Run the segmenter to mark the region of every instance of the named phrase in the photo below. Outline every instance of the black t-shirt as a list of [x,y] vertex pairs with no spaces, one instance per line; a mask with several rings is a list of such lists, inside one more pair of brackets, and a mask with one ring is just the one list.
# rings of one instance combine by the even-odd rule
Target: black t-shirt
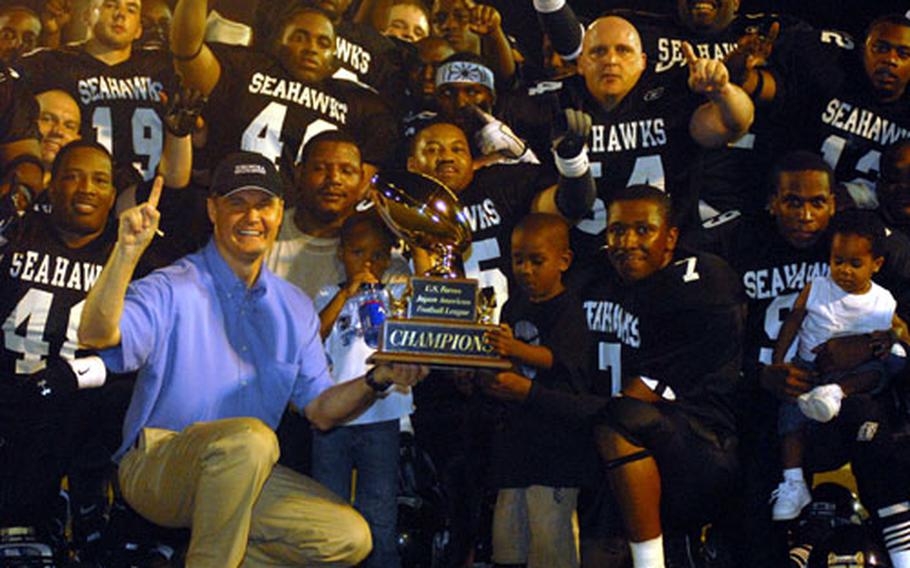
[[604,396],[617,392],[625,380],[640,376],[655,380],[672,389],[676,406],[709,428],[732,432],[734,427],[735,401],[741,364],[744,316],[742,288],[734,271],[720,257],[678,249],[669,265],[646,279],[632,283],[622,283],[614,272],[580,293],[587,326],[596,341],[592,389]]
[[388,107],[375,93],[352,82],[329,79],[317,84],[307,84],[296,80],[282,68],[276,59],[266,54],[244,47],[209,44],[222,67],[221,78],[211,94],[204,113],[209,129],[206,153],[210,166],[226,154],[240,150],[257,152],[274,161],[285,175],[290,175],[293,165],[299,161],[302,148],[309,139],[322,131],[338,129],[348,132],[358,141],[364,162],[376,165],[389,163],[393,156],[398,137],[396,122]]
[[57,50],[40,49],[20,59],[16,66],[33,95],[51,89],[62,90],[70,94],[80,107],[83,139],[95,140],[110,150],[118,164],[132,166],[147,180],[153,178],[161,156],[164,140],[163,116],[166,110],[159,97],[161,92],[175,93],[177,81],[169,53],[156,49],[133,49],[130,59],[116,65],[108,65],[85,52],[80,45],[70,45]]
[[[557,487],[579,486],[597,471],[597,462],[589,429],[577,424],[566,423],[551,414],[539,412],[524,405],[510,405],[506,407],[505,420],[494,436],[492,467],[493,485],[497,487],[526,487],[533,484]],[[523,293],[513,295],[503,309],[501,320],[511,327],[516,338],[530,344],[547,346],[553,354],[553,365],[550,370],[519,365],[518,372],[543,387],[567,393],[584,394],[590,391],[587,383],[588,337],[579,300],[573,293],[565,292],[543,303],[531,303]]]
[[23,89],[23,85],[16,72],[11,69],[0,68],[0,144],[5,144],[32,138],[38,139],[37,122],[38,107],[33,97]]
[[879,101],[863,68],[861,44],[842,32],[823,30],[796,34],[792,49],[780,51],[775,62],[782,71],[785,90],[776,102],[780,105],[783,118],[777,138],[777,152],[783,152],[798,148],[820,153],[832,167],[839,182],[854,183],[874,189],[878,176],[881,154],[890,146],[910,137],[910,103],[905,96],[895,102],[885,103]]
[[7,230],[5,236],[10,239],[3,249],[3,257],[0,263],[0,284],[4,292],[0,300],[0,312],[3,318],[3,346],[0,352],[0,375],[5,380],[14,375],[30,375],[44,369],[48,358],[73,359],[78,349],[77,331],[86,295],[97,279],[110,253],[116,234],[112,224],[104,234],[80,249],[70,249],[59,239],[48,214],[40,211],[31,211],[17,225]]
[[[687,86],[687,72],[678,72],[659,78],[655,74],[646,72],[635,86],[615,109],[607,112],[589,93],[582,77],[576,76],[560,81],[541,82],[529,89],[528,96],[536,110],[509,117],[509,122],[521,136],[537,145],[534,149],[538,156],[549,156],[549,142],[555,123],[564,108],[582,109],[592,116],[593,125],[588,150],[592,174],[598,187],[598,197],[590,214],[572,229],[573,250],[580,259],[589,259],[603,245],[606,226],[606,205],[616,189],[638,184],[652,185],[668,192],[673,197],[675,216],[683,229],[696,225],[697,195],[689,180],[689,168],[700,150],[689,134],[689,123],[694,110],[707,99],[692,93]],[[525,109],[529,106],[523,103],[519,108]]]
[[457,195],[472,232],[471,247],[462,255],[466,277],[477,279],[481,290],[487,288],[493,288],[499,310],[509,298],[511,276],[511,234],[515,225],[531,211],[531,205],[537,193],[555,183],[556,179],[545,169],[535,165],[520,164],[505,166],[497,165],[483,168],[477,171],[471,184]]

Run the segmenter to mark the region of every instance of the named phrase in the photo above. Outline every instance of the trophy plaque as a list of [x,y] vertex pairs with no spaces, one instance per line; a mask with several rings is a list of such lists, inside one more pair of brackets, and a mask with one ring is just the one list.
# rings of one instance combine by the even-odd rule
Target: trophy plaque
[[384,221],[394,233],[411,246],[429,250],[433,259],[433,265],[426,275],[410,277],[405,294],[391,301],[391,316],[384,321],[378,350],[370,357],[369,362],[392,362],[424,364],[432,367],[506,369],[512,366],[509,360],[501,358],[485,340],[485,332],[496,327],[491,321],[494,305],[492,296],[480,294],[476,280],[457,277],[454,264],[458,256],[470,245],[471,231],[456,195],[436,179],[410,172],[389,172],[379,174],[372,179],[371,198]]

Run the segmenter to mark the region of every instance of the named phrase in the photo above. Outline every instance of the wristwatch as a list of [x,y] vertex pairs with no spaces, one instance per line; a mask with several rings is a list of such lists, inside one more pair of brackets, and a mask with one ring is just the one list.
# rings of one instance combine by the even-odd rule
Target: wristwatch
[[365,384],[368,386],[378,394],[384,393],[392,386],[391,382],[384,383],[380,383],[375,380],[373,376],[375,369],[375,367],[366,373],[365,378]]

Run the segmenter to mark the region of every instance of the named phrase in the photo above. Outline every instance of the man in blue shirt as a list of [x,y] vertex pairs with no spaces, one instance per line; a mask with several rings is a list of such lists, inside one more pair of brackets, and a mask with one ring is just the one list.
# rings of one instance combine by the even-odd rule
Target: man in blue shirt
[[125,422],[119,477],[124,497],[140,514],[161,525],[192,528],[186,566],[309,565],[317,564],[352,565],[363,559],[371,549],[369,527],[350,506],[311,479],[276,464],[279,452],[274,430],[288,401],[305,414],[315,427],[328,430],[368,407],[393,382],[412,386],[427,371],[413,366],[379,366],[361,379],[332,386],[319,334],[319,321],[310,298],[263,267],[264,255],[275,240],[283,212],[282,182],[273,165],[259,155],[244,152],[228,155],[216,169],[207,208],[215,233],[206,248],[129,285],[130,276],[158,228],[160,185],[157,181],[148,202],[122,213],[118,242],[86,302],[79,328],[79,342],[101,350],[106,364],[114,371],[140,371]]

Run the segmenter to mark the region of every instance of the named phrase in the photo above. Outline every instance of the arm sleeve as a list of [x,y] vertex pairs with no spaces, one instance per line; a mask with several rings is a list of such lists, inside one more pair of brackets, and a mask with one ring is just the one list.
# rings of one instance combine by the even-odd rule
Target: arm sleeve
[[563,60],[574,61],[581,54],[584,29],[572,9],[565,0],[534,0],[534,6],[544,31],[549,37],[555,51]]
[[173,297],[173,290],[166,276],[161,273],[154,273],[129,285],[125,299],[123,311],[119,325],[121,336],[120,344],[99,353],[109,369],[117,374],[135,371],[144,366],[152,358],[164,351],[163,347],[174,314]]

